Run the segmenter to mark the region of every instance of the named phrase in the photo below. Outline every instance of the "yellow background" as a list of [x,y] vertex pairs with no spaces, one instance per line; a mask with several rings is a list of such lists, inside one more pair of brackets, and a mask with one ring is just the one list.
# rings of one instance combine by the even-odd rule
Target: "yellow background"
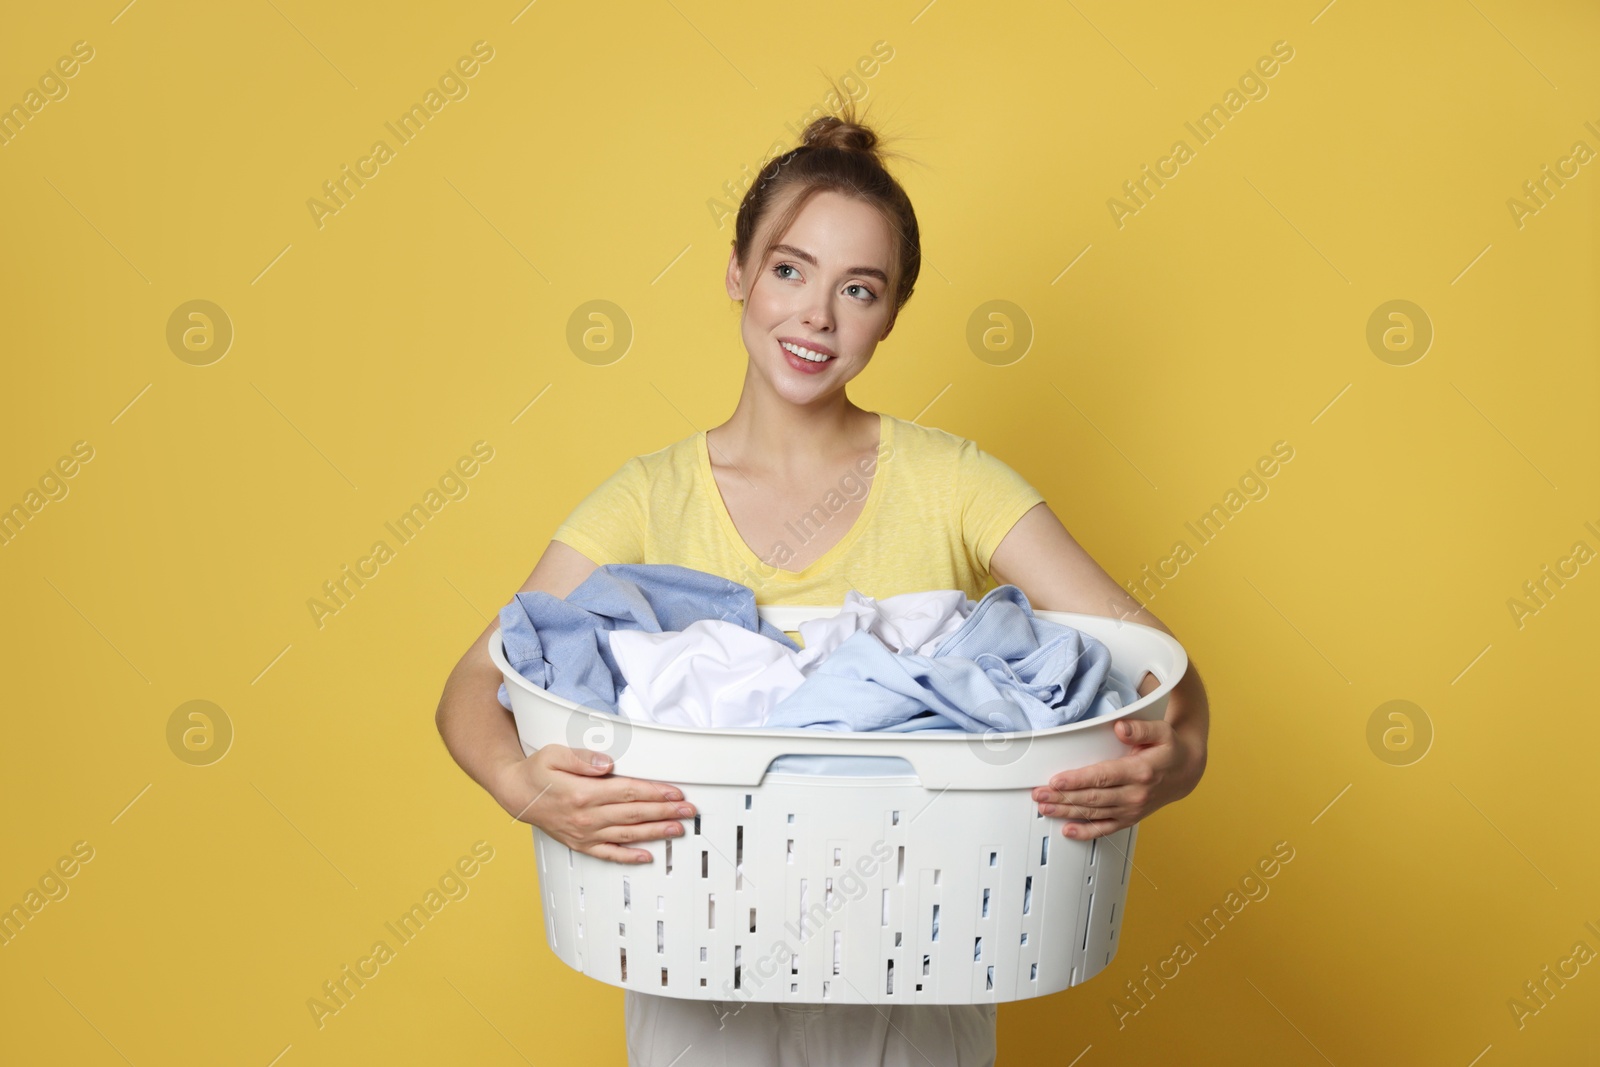
[[[1600,125],[1594,9],[1566,3],[1118,5],[555,3],[173,5],[111,2],[9,12],[0,42],[0,104],[18,101],[79,39],[95,54],[0,152],[5,417],[0,506],[15,504],[81,439],[95,455],[0,553],[7,640],[0,905],[19,901],[77,840],[95,855],[0,953],[0,1040],[9,1062],[252,1064],[622,1062],[621,991],[571,973],[546,949],[528,826],[515,824],[449,760],[432,723],[441,683],[465,646],[522,581],[570,506],[621,462],[727,418],[747,362],[722,280],[738,194],[776,141],[788,147],[827,88],[883,41],[893,52],[861,85],[920,217],[926,261],[916,294],[852,393],[858,403],[972,438],[1019,469],[1119,582],[1153,563],[1279,439],[1295,457],[1151,602],[1201,666],[1214,706],[1209,771],[1196,793],[1143,823],[1119,955],[1086,986],[1000,1009],[1001,1063],[1595,1063],[1600,964],[1590,962],[1519,1026],[1508,1003],[1600,926],[1593,778],[1599,732],[1589,700],[1600,578],[1592,561],[1519,628],[1506,603],[1581,540],[1600,550],[1595,406],[1600,163],[1591,162],[1520,228],[1505,203]],[[321,1030],[305,1003],[481,839],[495,858]],[[305,604],[481,439],[495,457],[321,629]],[[480,39],[494,57],[339,213],[317,226],[306,205]],[[1394,367],[1367,347],[1367,318],[1395,298],[1424,308],[1436,335],[1421,361]],[[167,347],[167,319],[194,298],[218,304],[236,333],[222,360],[194,367]],[[236,733],[224,759],[193,767],[168,748],[167,720],[196,698],[220,705]],[[1280,39],[1295,53],[1213,142],[1198,147],[1184,130]],[[1368,720],[1395,698],[1420,706],[1434,734],[1423,759],[1397,767],[1368,747]],[[600,298],[620,306],[634,333],[625,356],[580,360],[566,339],[573,309]],[[1188,931],[1280,840],[1296,855],[1212,945]],[[1033,334],[1023,358],[980,359],[965,340],[973,312],[992,299],[1015,303]],[[1181,137],[1196,156],[1119,229],[1106,203]],[[1183,937],[1198,955],[1119,1029],[1110,1002]]]

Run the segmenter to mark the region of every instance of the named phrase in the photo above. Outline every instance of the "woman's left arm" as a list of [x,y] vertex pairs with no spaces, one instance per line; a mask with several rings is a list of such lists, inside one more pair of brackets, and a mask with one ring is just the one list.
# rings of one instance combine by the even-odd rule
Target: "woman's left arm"
[[[1209,706],[1203,683],[1191,658],[1185,675],[1170,692],[1163,721],[1126,719],[1117,722],[1117,737],[1136,749],[1129,756],[1055,774],[1048,784],[1035,789],[1033,796],[1043,814],[1069,819],[1063,830],[1067,837],[1087,839],[1116,832],[1194,791],[1206,767]],[[1116,583],[1075,540],[1046,503],[1038,503],[1015,524],[993,553],[989,570],[999,583],[1019,586],[1033,608],[1119,618],[1173,632]],[[1158,686],[1158,678],[1146,671],[1136,688],[1141,697]]]

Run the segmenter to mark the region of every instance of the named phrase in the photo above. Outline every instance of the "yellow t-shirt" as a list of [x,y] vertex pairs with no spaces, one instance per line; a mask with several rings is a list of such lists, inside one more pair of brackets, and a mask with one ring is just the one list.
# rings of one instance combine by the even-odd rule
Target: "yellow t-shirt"
[[[618,563],[671,563],[715,574],[751,587],[759,604],[839,606],[850,588],[877,599],[909,592],[959,588],[975,600],[997,584],[987,569],[993,552],[1020,517],[1045,498],[1006,463],[952,434],[881,413],[878,452],[851,469],[821,498],[786,522],[784,540],[757,553],[740,537],[716,486],[704,431],[647,454],[631,458],[584,499],[552,535],[599,565]],[[826,532],[847,501],[859,499],[864,492],[867,500],[853,525],[827,552],[799,572],[782,568],[797,547]]]

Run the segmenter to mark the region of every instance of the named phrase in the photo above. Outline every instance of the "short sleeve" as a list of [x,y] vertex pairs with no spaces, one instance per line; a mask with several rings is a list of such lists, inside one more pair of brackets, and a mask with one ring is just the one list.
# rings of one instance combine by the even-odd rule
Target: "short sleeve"
[[584,498],[552,534],[552,540],[558,540],[578,551],[598,565],[644,563],[648,516],[648,476],[639,457],[630,459]]
[[991,556],[1019,519],[1045,498],[1040,492],[1007,464],[982,450],[971,440],[963,440],[958,453],[956,487],[960,526],[968,555],[979,573],[988,575]]

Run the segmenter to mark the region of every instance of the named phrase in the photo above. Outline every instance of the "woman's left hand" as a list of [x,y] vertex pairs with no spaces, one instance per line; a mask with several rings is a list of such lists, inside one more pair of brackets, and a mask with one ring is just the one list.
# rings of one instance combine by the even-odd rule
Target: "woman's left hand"
[[1044,815],[1084,821],[1068,821],[1062,829],[1065,836],[1081,840],[1107,835],[1126,828],[1163,806],[1187,795],[1196,787],[1205,768],[1205,741],[1186,736],[1165,720],[1120,719],[1114,726],[1119,740],[1136,747],[1134,752],[1124,757],[1058,773],[1046,785],[1034,789],[1033,798]]

